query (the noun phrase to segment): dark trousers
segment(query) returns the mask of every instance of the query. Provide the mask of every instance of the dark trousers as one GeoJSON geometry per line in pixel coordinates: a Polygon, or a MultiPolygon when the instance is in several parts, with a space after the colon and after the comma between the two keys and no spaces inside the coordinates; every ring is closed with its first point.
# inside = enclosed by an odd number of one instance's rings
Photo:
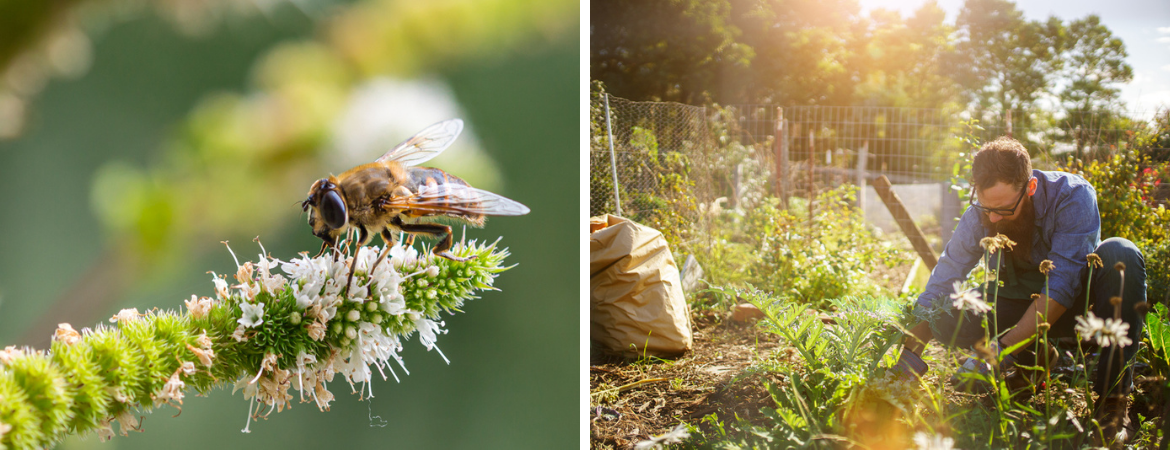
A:
{"type": "MultiPolygon", "coordinates": [[[[1092,269],[1091,279],[1082,280],[1080,292],[1075,297],[1073,306],[1053,324],[1047,335],[1052,338],[1075,337],[1076,317],[1085,315],[1087,303],[1095,315],[1102,318],[1114,318],[1115,306],[1110,303],[1110,297],[1121,295],[1120,319],[1129,325],[1128,336],[1133,343],[1119,350],[1113,347],[1103,347],[1093,388],[1098,394],[1113,393],[1127,394],[1132,384],[1132,367],[1122,371],[1138,350],[1144,326],[1144,315],[1135,310],[1135,305],[1146,302],[1146,277],[1143,257],[1139,249],[1129,240],[1122,238],[1110,238],[1100,243],[1095,252],[1102,260],[1104,267],[1092,269]],[[1118,262],[1125,263],[1124,290],[1121,274],[1113,267],[1118,262]],[[1086,297],[1085,286],[1089,286],[1086,297]]],[[[982,315],[950,311],[940,315],[931,328],[934,339],[946,344],[954,343],[954,347],[969,348],[983,338],[982,315]],[[961,315],[964,319],[956,338],[955,329],[961,315]]],[[[993,313],[988,316],[988,325],[993,336],[1016,325],[1033,302],[1031,299],[1010,299],[1001,297],[995,300],[993,313]]],[[[1034,360],[1034,353],[1027,351],[1019,355],[1021,363],[1031,365],[1034,360]]]]}

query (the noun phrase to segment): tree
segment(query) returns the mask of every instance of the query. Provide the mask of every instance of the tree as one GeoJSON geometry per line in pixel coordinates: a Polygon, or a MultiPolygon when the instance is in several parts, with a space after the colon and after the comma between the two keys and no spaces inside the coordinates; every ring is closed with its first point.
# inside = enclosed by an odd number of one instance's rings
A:
{"type": "Polygon", "coordinates": [[[750,102],[769,103],[781,105],[852,105],[854,87],[859,79],[858,55],[864,44],[859,38],[858,4],[852,0],[788,0],[734,0],[731,19],[743,33],[743,41],[752,47],[756,53],[751,69],[743,81],[746,86],[745,94],[750,102]]]}
{"type": "Polygon", "coordinates": [[[876,9],[870,13],[867,36],[863,38],[865,48],[861,55],[860,72],[863,77],[857,87],[857,103],[869,106],[882,106],[955,109],[958,98],[957,84],[944,72],[942,61],[955,50],[950,38],[953,28],[944,22],[946,13],[935,3],[929,1],[904,21],[895,11],[876,9]]]}
{"type": "Polygon", "coordinates": [[[706,1],[698,0],[599,0],[591,3],[591,78],[604,82],[608,90],[615,95],[635,100],[667,100],[695,104],[705,103],[719,96],[720,86],[732,88],[736,85],[724,81],[747,69],[754,56],[752,48],[739,41],[740,30],[727,22],[731,7],[727,0],[706,1]]]}
{"type": "MultiPolygon", "coordinates": [[[[1062,61],[1058,56],[1063,46],[1064,25],[1057,17],[1050,17],[1046,22],[1028,21],[1010,0],[966,0],[957,19],[958,37],[956,52],[948,65],[952,70],[952,76],[959,82],[976,118],[981,118],[986,112],[1000,118],[1005,111],[1013,111],[1016,128],[1026,128],[1031,125],[1039,98],[1051,89],[1054,74],[1058,74],[1062,61]]],[[[1018,133],[1016,138],[1021,138],[1024,133],[1018,133]]]]}
{"type": "Polygon", "coordinates": [[[1119,96],[1120,90],[1115,85],[1131,81],[1133,77],[1132,67],[1124,61],[1128,54],[1120,38],[1114,37],[1109,29],[1101,23],[1099,16],[1092,15],[1072,22],[1067,27],[1066,39],[1067,45],[1064,54],[1065,76],[1070,84],[1058,95],[1065,108],[1066,117],[1060,125],[1064,132],[1063,141],[1075,141],[1078,159],[1082,154],[1087,139],[1103,139],[1110,142],[1117,140],[1118,136],[1102,136],[1099,130],[1107,123],[1120,114],[1119,96]]]}

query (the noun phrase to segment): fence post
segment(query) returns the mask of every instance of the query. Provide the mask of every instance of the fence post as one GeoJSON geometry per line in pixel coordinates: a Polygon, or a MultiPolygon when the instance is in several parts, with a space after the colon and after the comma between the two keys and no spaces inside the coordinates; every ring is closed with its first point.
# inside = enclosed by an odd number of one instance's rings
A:
{"type": "Polygon", "coordinates": [[[809,134],[808,184],[808,217],[810,229],[808,235],[811,238],[814,221],[813,208],[813,204],[815,196],[814,176],[815,159],[814,136],[814,131],[810,129],[809,134]]]}
{"type": "Polygon", "coordinates": [[[611,165],[614,189],[614,194],[617,216],[623,216],[620,199],[618,179],[616,171],[616,158],[614,148],[613,137],[611,125],[609,101],[609,94],[605,93],[605,98],[606,124],[607,134],[611,158],[611,165]]]}
{"type": "Polygon", "coordinates": [[[866,168],[868,156],[868,141],[864,141],[862,146],[858,153],[856,172],[856,179],[858,202],[858,207],[862,223],[864,224],[867,204],[866,199],[866,168]]]}
{"type": "Polygon", "coordinates": [[[1012,112],[1010,109],[1006,111],[1006,134],[1008,138],[1013,138],[1012,116],[1012,112]]]}
{"type": "Polygon", "coordinates": [[[780,107],[776,107],[776,119],[774,137],[775,169],[774,186],[775,195],[781,199],[782,204],[787,205],[787,198],[785,186],[785,178],[787,166],[787,155],[784,149],[784,143],[785,129],[783,115],[783,109],[780,107]]]}

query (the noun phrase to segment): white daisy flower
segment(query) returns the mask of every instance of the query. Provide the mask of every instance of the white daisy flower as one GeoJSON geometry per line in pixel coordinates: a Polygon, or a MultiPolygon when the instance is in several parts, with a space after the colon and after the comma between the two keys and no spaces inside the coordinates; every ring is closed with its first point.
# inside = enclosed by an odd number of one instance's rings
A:
{"type": "Polygon", "coordinates": [[[974,289],[968,289],[961,281],[955,281],[953,285],[955,293],[950,295],[950,299],[954,300],[953,305],[955,309],[962,310],[969,310],[978,313],[984,313],[991,310],[991,306],[982,300],[979,292],[974,289]]]}
{"type": "Polygon", "coordinates": [[[1112,346],[1124,347],[1132,344],[1132,340],[1128,336],[1129,324],[1119,320],[1111,318],[1101,319],[1091,311],[1085,316],[1076,316],[1077,325],[1074,329],[1081,335],[1083,340],[1096,340],[1099,346],[1105,347],[1112,346]]]}

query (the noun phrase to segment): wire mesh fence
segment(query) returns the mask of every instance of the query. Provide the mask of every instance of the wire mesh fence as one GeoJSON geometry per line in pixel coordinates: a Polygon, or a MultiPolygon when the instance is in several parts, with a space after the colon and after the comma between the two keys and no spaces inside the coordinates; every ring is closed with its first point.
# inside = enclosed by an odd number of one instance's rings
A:
{"type": "Polygon", "coordinates": [[[636,102],[605,95],[592,99],[594,115],[592,119],[594,132],[590,153],[590,214],[597,215],[608,213],[619,214],[637,221],[649,222],[653,216],[669,213],[680,214],[693,219],[697,213],[693,205],[708,200],[701,189],[709,183],[709,174],[696,168],[705,166],[710,144],[704,108],[674,103],[652,102],[636,102]]]}
{"type": "MultiPolygon", "coordinates": [[[[704,212],[720,206],[736,207],[744,198],[768,196],[812,198],[825,189],[847,184],[863,185],[883,174],[895,185],[918,185],[916,198],[907,200],[935,213],[939,226],[961,213],[957,193],[951,185],[968,174],[953,170],[972,150],[970,142],[984,142],[1007,134],[1023,142],[1032,153],[1038,168],[1053,169],[1069,155],[1096,160],[1133,147],[1135,138],[1149,123],[1096,114],[1073,115],[1060,119],[993,113],[963,113],[936,109],[852,106],[787,106],[752,104],[707,108],[673,103],[635,102],[604,95],[592,99],[590,170],[590,215],[615,213],[646,223],[656,223],[653,218],[671,215],[682,221],[702,221],[704,212]]],[[[871,192],[870,211],[880,210],[881,205],[871,192]]],[[[1170,156],[1170,150],[1153,149],[1149,154],[1170,156]]],[[[943,241],[949,236],[949,226],[942,226],[943,241]]],[[[864,192],[858,199],[865,212],[864,192]]]]}

